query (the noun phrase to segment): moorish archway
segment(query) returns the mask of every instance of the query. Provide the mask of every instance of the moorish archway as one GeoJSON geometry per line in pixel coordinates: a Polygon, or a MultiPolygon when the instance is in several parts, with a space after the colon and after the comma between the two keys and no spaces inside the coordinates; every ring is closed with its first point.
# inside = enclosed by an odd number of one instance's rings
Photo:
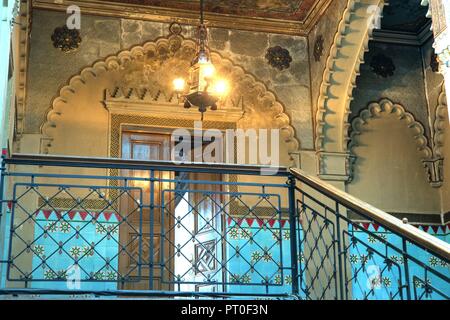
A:
{"type": "MultiPolygon", "coordinates": [[[[43,143],[41,148],[43,153],[57,153],[65,143],[71,143],[68,137],[86,134],[78,125],[92,131],[90,136],[94,135],[103,141],[97,141],[96,146],[92,145],[85,148],[92,149],[109,142],[100,137],[106,134],[102,127],[108,127],[108,112],[104,106],[105,92],[114,97],[120,96],[127,99],[175,105],[179,104],[172,89],[172,80],[178,76],[187,77],[189,66],[195,53],[195,41],[173,34],[118,53],[81,70],[81,72],[70,79],[69,83],[60,90],[58,97],[54,99],[41,129],[43,143]]],[[[244,114],[236,123],[237,128],[280,128],[280,135],[289,155],[298,151],[300,144],[290,119],[284,111],[284,106],[277,99],[274,93],[268,90],[264,84],[256,79],[253,75],[216,52],[211,52],[212,59],[217,71],[222,77],[226,77],[231,85],[230,94],[222,106],[223,110],[241,108],[244,114]]],[[[84,144],[89,144],[87,137],[80,137],[84,144]]]]}

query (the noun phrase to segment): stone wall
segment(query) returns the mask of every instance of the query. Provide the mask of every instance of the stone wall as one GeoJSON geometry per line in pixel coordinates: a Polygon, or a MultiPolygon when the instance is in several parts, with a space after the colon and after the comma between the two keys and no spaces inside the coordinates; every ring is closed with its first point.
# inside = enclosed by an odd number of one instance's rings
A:
{"type": "Polygon", "coordinates": [[[428,122],[427,102],[423,77],[423,69],[421,51],[419,47],[408,46],[370,42],[369,49],[365,56],[365,63],[361,67],[361,75],[357,78],[356,87],[353,93],[354,100],[351,104],[351,109],[352,113],[350,119],[354,117],[371,102],[378,101],[382,98],[387,98],[404,106],[408,111],[412,113],[417,120],[426,126],[428,122]],[[391,58],[395,66],[395,70],[393,76],[385,78],[374,73],[371,69],[371,64],[373,57],[380,54],[387,56],[386,57],[391,58]]]}

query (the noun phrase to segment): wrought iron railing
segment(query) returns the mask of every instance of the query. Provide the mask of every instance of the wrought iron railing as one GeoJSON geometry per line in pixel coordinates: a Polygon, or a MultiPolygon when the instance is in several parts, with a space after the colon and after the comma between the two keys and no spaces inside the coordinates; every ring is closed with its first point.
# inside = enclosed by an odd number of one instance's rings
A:
{"type": "Polygon", "coordinates": [[[261,175],[262,167],[219,164],[174,164],[170,162],[32,155],[14,155],[3,160],[1,179],[0,254],[0,294],[141,296],[154,297],[241,297],[323,299],[447,299],[450,294],[449,264],[450,250],[447,243],[360,201],[296,169],[281,168],[272,176],[261,175]]]}

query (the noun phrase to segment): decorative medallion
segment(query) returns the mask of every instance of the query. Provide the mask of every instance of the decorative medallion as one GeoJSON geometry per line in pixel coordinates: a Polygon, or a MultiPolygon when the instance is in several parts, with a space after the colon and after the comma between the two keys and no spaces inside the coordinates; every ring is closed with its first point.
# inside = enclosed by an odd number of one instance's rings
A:
{"type": "Polygon", "coordinates": [[[80,33],[78,29],[69,29],[65,24],[63,27],[59,27],[55,29],[51,37],[53,44],[55,48],[59,48],[61,51],[66,53],[74,51],[80,46],[81,40],[80,33]]]}
{"type": "Polygon", "coordinates": [[[290,63],[292,62],[292,58],[288,50],[283,48],[279,46],[275,46],[268,49],[268,50],[265,57],[269,64],[273,67],[281,71],[290,67],[290,63]]]}
{"type": "Polygon", "coordinates": [[[396,68],[394,64],[392,59],[383,54],[378,54],[374,56],[373,57],[370,66],[372,70],[375,74],[384,78],[386,78],[394,75],[394,72],[396,68]]]}
{"type": "Polygon", "coordinates": [[[440,63],[439,56],[435,53],[434,52],[431,56],[430,65],[432,71],[436,73],[439,72],[440,63]]]}
{"type": "Polygon", "coordinates": [[[182,28],[180,24],[176,22],[174,22],[170,24],[169,29],[171,35],[180,35],[182,31],[182,28]]]}
{"type": "Polygon", "coordinates": [[[316,62],[319,62],[323,54],[324,46],[324,40],[322,35],[319,35],[316,39],[314,46],[314,50],[313,54],[316,62]]]}

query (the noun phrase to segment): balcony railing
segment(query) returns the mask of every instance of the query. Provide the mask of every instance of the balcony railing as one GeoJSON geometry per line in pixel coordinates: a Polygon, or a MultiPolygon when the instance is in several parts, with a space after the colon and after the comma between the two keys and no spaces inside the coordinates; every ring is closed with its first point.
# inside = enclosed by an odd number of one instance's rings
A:
{"type": "Polygon", "coordinates": [[[174,164],[170,162],[32,155],[15,155],[3,159],[0,190],[1,209],[0,224],[0,294],[5,295],[70,295],[170,297],[240,297],[322,299],[448,299],[450,295],[449,244],[296,169],[280,168],[274,176],[263,175],[264,167],[220,164],[174,164]]]}

